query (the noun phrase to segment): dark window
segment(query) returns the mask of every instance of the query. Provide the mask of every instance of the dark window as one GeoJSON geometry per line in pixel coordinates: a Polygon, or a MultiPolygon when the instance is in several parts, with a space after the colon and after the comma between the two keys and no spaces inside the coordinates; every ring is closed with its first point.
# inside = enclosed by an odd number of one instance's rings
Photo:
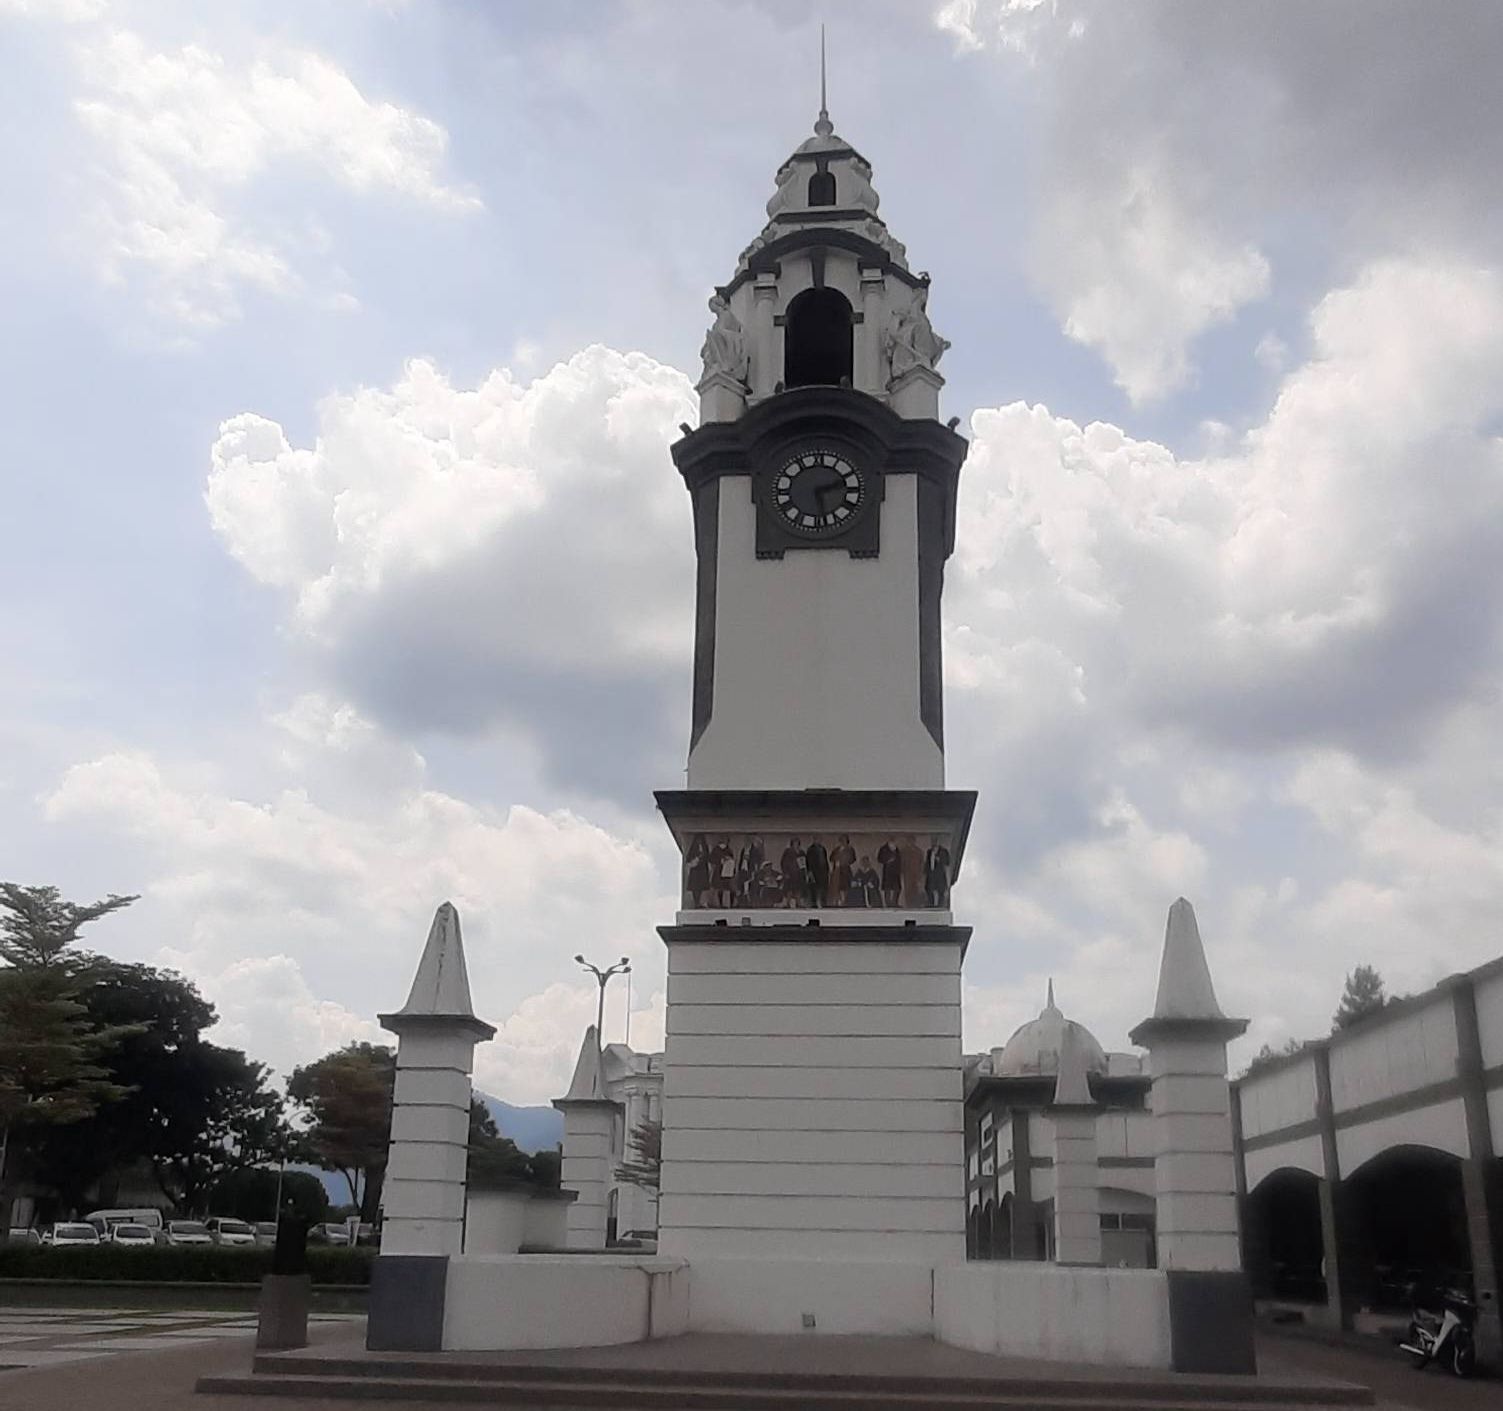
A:
{"type": "Polygon", "coordinates": [[[810,178],[808,185],[808,206],[833,206],[836,201],[836,184],[834,174],[827,170],[815,172],[810,178]]]}
{"type": "Polygon", "coordinates": [[[851,305],[836,289],[806,289],[790,303],[785,320],[785,366],[784,385],[789,388],[810,385],[849,385],[853,368],[853,326],[851,305]]]}

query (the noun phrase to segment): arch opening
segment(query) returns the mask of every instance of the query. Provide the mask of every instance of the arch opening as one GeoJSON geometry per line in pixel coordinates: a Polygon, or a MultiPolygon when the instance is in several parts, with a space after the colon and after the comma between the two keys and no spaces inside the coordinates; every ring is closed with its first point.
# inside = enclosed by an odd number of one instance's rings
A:
{"type": "Polygon", "coordinates": [[[1248,1196],[1245,1222],[1245,1246],[1249,1276],[1256,1296],[1324,1303],[1328,1294],[1324,1280],[1324,1251],[1320,1209],[1320,1183],[1318,1177],[1297,1168],[1287,1167],[1270,1172],[1248,1196]]]}
{"type": "Polygon", "coordinates": [[[1473,1275],[1460,1159],[1431,1147],[1410,1145],[1388,1149],[1366,1162],[1343,1181],[1342,1196],[1353,1231],[1354,1280],[1379,1308],[1407,1308],[1416,1288],[1423,1297],[1452,1286],[1472,1290],[1473,1275]]]}
{"type": "Polygon", "coordinates": [[[853,369],[854,336],[852,307],[837,289],[806,289],[791,301],[785,317],[785,364],[784,385],[788,388],[813,385],[850,385],[853,369]]]}
{"type": "Polygon", "coordinates": [[[832,206],[836,204],[836,182],[834,174],[827,170],[820,170],[811,175],[808,182],[807,199],[808,206],[832,206]]]}

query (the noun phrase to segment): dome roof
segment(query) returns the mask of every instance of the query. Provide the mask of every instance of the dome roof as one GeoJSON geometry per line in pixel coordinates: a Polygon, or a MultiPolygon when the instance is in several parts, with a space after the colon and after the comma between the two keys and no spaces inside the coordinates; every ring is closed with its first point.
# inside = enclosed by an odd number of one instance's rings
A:
{"type": "Polygon", "coordinates": [[[1092,1073],[1106,1073],[1108,1065],[1106,1054],[1097,1040],[1083,1025],[1067,1019],[1055,1005],[1052,982],[1050,980],[1046,1004],[1037,1018],[1022,1025],[1000,1050],[993,1050],[992,1069],[994,1076],[1057,1076],[1061,1049],[1066,1031],[1073,1032],[1085,1060],[1086,1071],[1092,1073]]]}

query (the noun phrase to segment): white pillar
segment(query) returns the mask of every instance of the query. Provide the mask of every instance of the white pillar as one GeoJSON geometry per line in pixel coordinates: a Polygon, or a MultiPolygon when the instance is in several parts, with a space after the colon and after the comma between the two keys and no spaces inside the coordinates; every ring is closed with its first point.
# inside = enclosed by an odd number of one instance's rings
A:
{"type": "Polygon", "coordinates": [[[380,1253],[372,1268],[366,1347],[376,1351],[436,1351],[442,1349],[449,1259],[462,1253],[467,1173],[467,1144],[474,1046],[496,1032],[473,1013],[457,911],[447,902],[438,907],[407,1002],[399,1012],[377,1016],[383,1027],[397,1035],[398,1046],[389,1150],[383,1194],[383,1218],[380,1253]]]}
{"type": "Polygon", "coordinates": [[[906,419],[939,419],[939,391],[944,385],[944,378],[931,368],[914,365],[888,383],[888,403],[898,415],[906,419]]]}
{"type": "Polygon", "coordinates": [[[1067,1026],[1062,1040],[1056,1089],[1048,1114],[1053,1127],[1055,1261],[1060,1264],[1100,1266],[1102,1259],[1097,1139],[1098,1108],[1090,1092],[1084,1056],[1075,1030],[1067,1026]]]}
{"type": "Polygon", "coordinates": [[[854,352],[854,384],[857,389],[879,397],[885,394],[887,383],[887,369],[883,366],[882,341],[885,312],[885,276],[880,268],[862,267],[859,272],[862,321],[854,352]]]}
{"type": "Polygon", "coordinates": [[[572,1249],[604,1249],[606,1244],[608,1192],[613,1182],[612,1140],[614,1123],[622,1106],[606,1097],[596,1028],[592,1025],[587,1029],[569,1091],[563,1098],[555,1099],[552,1105],[565,1115],[560,1185],[578,1196],[568,1207],[566,1245],[572,1249]]]}
{"type": "Polygon", "coordinates": [[[1224,1016],[1216,1001],[1193,909],[1182,897],[1170,908],[1154,1015],[1132,1031],[1132,1041],[1149,1049],[1152,1119],[1155,1137],[1156,1233],[1159,1266],[1168,1270],[1233,1271],[1241,1269],[1226,1050],[1227,1042],[1245,1031],[1248,1021],[1224,1016]]]}
{"type": "Polygon", "coordinates": [[[473,1052],[478,1041],[494,1036],[495,1029],[473,1015],[456,910],[447,902],[438,909],[409,999],[402,1010],[378,1016],[383,1027],[399,1037],[389,1151],[383,1193],[382,1254],[458,1255],[462,1245],[473,1052]]]}
{"type": "Polygon", "coordinates": [[[772,394],[777,383],[782,377],[782,361],[774,321],[777,293],[776,275],[770,273],[760,273],[755,278],[753,289],[753,329],[751,383],[752,401],[758,401],[772,394]]]}

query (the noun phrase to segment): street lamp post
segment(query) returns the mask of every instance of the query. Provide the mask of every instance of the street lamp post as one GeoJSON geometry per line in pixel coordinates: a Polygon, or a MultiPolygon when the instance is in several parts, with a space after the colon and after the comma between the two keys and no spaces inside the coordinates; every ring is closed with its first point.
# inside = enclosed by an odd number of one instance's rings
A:
{"type": "Polygon", "coordinates": [[[599,988],[596,1032],[598,1049],[603,1049],[603,1016],[605,991],[608,980],[617,974],[629,974],[631,968],[629,958],[624,956],[618,962],[603,970],[587,961],[582,955],[577,955],[573,958],[579,965],[593,974],[596,978],[599,988]]]}

